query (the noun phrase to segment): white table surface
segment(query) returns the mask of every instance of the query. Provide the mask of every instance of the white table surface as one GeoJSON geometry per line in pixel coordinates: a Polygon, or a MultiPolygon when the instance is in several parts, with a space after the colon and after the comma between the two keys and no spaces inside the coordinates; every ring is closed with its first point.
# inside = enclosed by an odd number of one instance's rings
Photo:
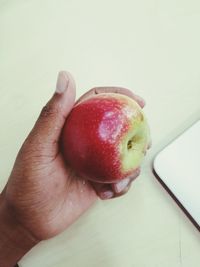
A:
{"type": "Polygon", "coordinates": [[[10,172],[17,152],[36,119],[42,107],[53,93],[57,72],[63,68],[72,72],[77,82],[77,95],[79,96],[91,87],[105,85],[115,85],[127,87],[144,97],[148,103],[145,109],[151,127],[153,146],[145,160],[140,178],[135,181],[130,191],[125,197],[111,201],[99,202],[73,225],[63,233],[48,241],[42,242],[23,258],[19,265],[23,267],[123,267],[193,267],[200,266],[200,234],[153,176],[151,168],[153,159],[157,151],[195,120],[200,114],[200,0],[125,0],[121,1],[107,0],[96,1],[92,0],[0,0],[0,170],[0,189],[3,187],[10,172]]]}

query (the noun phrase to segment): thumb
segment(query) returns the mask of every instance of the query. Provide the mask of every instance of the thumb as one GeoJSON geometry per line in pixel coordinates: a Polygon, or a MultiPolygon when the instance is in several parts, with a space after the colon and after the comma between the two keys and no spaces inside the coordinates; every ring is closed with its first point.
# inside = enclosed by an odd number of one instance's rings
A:
{"type": "Polygon", "coordinates": [[[42,148],[48,148],[52,149],[54,146],[59,147],[57,146],[59,139],[60,135],[65,122],[67,116],[70,112],[73,107],[75,100],[75,93],[76,95],[75,87],[75,83],[70,73],[65,71],[61,71],[58,75],[55,93],[49,101],[43,108],[40,115],[27,139],[31,143],[38,145],[36,146],[42,145],[42,148]]]}

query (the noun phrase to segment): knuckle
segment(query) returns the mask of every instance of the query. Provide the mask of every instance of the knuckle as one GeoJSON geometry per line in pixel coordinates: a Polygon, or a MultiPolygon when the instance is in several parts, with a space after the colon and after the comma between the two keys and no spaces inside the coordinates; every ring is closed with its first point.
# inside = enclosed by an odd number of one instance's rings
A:
{"type": "Polygon", "coordinates": [[[53,117],[59,112],[58,108],[51,104],[52,103],[47,103],[42,109],[40,116],[40,118],[44,118],[44,119],[48,117],[53,117]]]}
{"type": "Polygon", "coordinates": [[[129,190],[131,186],[132,185],[128,185],[124,190],[119,193],[117,193],[116,192],[115,197],[120,197],[126,194],[129,190]]]}

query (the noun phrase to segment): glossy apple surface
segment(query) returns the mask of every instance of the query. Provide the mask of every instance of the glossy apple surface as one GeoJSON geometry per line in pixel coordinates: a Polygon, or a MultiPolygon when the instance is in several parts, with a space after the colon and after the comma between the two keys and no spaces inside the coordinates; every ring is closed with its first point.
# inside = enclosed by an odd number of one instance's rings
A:
{"type": "Polygon", "coordinates": [[[131,176],[135,169],[140,166],[147,148],[149,141],[149,128],[144,114],[141,108],[135,101],[128,97],[120,94],[110,93],[103,93],[91,97],[76,105],[71,112],[67,119],[63,129],[61,140],[62,149],[64,157],[68,165],[83,178],[98,182],[107,183],[116,182],[120,180],[131,176]]]}

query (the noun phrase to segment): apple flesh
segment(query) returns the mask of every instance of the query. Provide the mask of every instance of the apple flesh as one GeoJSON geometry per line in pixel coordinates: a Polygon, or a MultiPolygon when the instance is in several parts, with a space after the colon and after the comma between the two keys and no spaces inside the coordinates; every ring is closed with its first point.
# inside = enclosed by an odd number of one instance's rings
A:
{"type": "Polygon", "coordinates": [[[139,105],[132,99],[122,94],[108,93],[103,93],[90,97],[75,105],[68,117],[64,126],[61,138],[61,142],[63,155],[68,165],[83,178],[94,181],[104,183],[112,183],[131,176],[136,168],[140,166],[146,152],[149,142],[149,129],[145,115],[139,105]]]}

